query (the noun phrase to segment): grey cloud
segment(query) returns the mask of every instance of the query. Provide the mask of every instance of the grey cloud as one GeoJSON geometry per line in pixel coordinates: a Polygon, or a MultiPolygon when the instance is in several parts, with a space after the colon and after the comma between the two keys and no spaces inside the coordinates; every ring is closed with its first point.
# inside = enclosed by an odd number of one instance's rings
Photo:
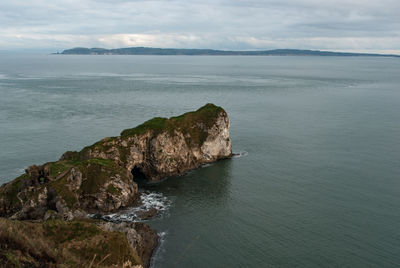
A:
{"type": "Polygon", "coordinates": [[[282,48],[300,48],[359,51],[394,51],[399,50],[397,43],[400,37],[400,19],[398,15],[400,8],[400,0],[344,0],[328,1],[306,0],[267,1],[255,0],[181,0],[159,1],[139,0],[135,1],[121,0],[109,1],[79,0],[33,0],[29,1],[5,0],[0,11],[0,49],[25,48],[52,48],[63,49],[72,46],[100,46],[107,47],[136,45],[168,47],[202,47],[222,49],[259,49],[282,48]],[[372,44],[383,41],[387,43],[373,46],[372,44]]]}

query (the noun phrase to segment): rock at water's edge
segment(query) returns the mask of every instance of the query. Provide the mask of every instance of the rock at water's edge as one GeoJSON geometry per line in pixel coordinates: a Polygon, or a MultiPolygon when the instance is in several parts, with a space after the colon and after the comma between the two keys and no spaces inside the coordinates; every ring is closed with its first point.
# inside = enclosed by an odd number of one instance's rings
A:
{"type": "MultiPolygon", "coordinates": [[[[148,267],[153,252],[157,245],[158,239],[156,232],[143,223],[104,223],[85,219],[88,213],[107,213],[135,204],[139,198],[138,185],[134,180],[140,177],[149,181],[157,181],[169,176],[182,174],[203,164],[212,162],[232,156],[232,148],[229,133],[229,121],[227,113],[220,107],[208,103],[196,111],[170,118],[154,118],[135,128],[124,130],[119,137],[106,138],[78,152],[66,152],[59,161],[29,167],[24,174],[0,187],[0,217],[9,217],[10,219],[0,219],[0,266],[3,262],[16,261],[33,267],[50,266],[63,263],[67,258],[70,263],[89,263],[92,259],[101,256],[105,258],[104,264],[117,265],[130,264],[124,267],[148,267]],[[86,249],[90,252],[97,252],[92,256],[85,256],[86,249]],[[18,220],[37,220],[45,222],[23,222],[18,220]],[[124,249],[122,253],[112,252],[116,248],[124,249]]],[[[150,210],[141,215],[142,219],[157,215],[157,211],[150,210]]]]}
{"type": "Polygon", "coordinates": [[[203,164],[212,162],[232,156],[232,147],[229,135],[229,119],[227,113],[220,107],[211,104],[207,104],[196,111],[170,118],[154,118],[135,128],[124,130],[119,137],[106,138],[78,152],[66,152],[59,161],[47,163],[41,166],[32,166],[27,169],[25,174],[0,187],[0,216],[23,220],[28,219],[59,218],[67,220],[83,217],[88,212],[111,212],[133,204],[138,197],[138,186],[134,180],[140,177],[150,181],[157,181],[169,176],[182,174],[203,164]]]}
{"type": "Polygon", "coordinates": [[[147,225],[141,223],[129,222],[131,223],[124,222],[116,224],[116,223],[107,222],[99,225],[103,230],[108,231],[116,231],[121,232],[125,234],[130,245],[138,255],[141,260],[144,267],[149,267],[151,259],[153,252],[158,245],[158,234],[147,225]]]}

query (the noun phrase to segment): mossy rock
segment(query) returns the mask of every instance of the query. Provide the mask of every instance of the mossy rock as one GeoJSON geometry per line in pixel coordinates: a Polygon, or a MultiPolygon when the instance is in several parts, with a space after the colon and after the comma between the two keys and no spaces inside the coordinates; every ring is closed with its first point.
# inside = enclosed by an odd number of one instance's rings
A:
{"type": "Polygon", "coordinates": [[[121,132],[121,138],[143,134],[149,131],[153,132],[153,136],[163,132],[167,132],[173,136],[175,131],[181,131],[184,135],[189,134],[190,136],[190,143],[194,145],[202,145],[207,137],[207,132],[206,128],[213,126],[220,113],[226,113],[223,108],[209,103],[195,111],[186,113],[176,117],[171,117],[170,119],[158,117],[152,119],[134,128],[125,130],[121,132]]]}
{"type": "Polygon", "coordinates": [[[90,199],[96,200],[105,191],[114,198],[121,194],[121,189],[116,188],[114,183],[110,183],[114,179],[120,179],[130,185],[134,183],[127,168],[131,168],[135,165],[131,151],[136,145],[144,148],[133,157],[138,157],[138,154],[143,154],[143,158],[146,163],[138,163],[143,165],[143,171],[148,178],[158,178],[182,172],[182,170],[198,167],[196,163],[183,163],[180,157],[164,155],[162,147],[158,149],[156,155],[149,151],[150,142],[160,134],[165,134],[171,137],[175,135],[183,136],[189,153],[193,149],[199,149],[207,139],[210,134],[210,128],[214,126],[220,116],[228,116],[222,108],[212,104],[208,104],[195,111],[186,113],[176,117],[166,118],[156,117],[134,128],[123,130],[120,137],[108,137],[84,148],[79,152],[67,151],[59,161],[47,163],[41,166],[30,166],[26,173],[13,181],[0,187],[0,216],[9,216],[19,210],[31,200],[38,200],[38,194],[46,187],[52,198],[53,202],[47,209],[55,209],[59,197],[65,201],[65,205],[70,209],[85,209],[86,204],[94,204],[90,199]],[[172,174],[166,166],[162,171],[156,169],[162,165],[161,161],[166,161],[166,165],[178,167],[172,174]],[[82,174],[82,180],[77,187],[74,181],[75,171],[82,174]],[[146,138],[138,142],[137,135],[147,134],[146,138]]]}
{"type": "MultiPolygon", "coordinates": [[[[54,188],[59,196],[63,198],[69,208],[74,208],[75,204],[78,202],[77,195],[85,195],[98,193],[104,185],[112,179],[112,177],[119,176],[124,181],[128,183],[130,179],[127,175],[126,169],[119,166],[113,161],[106,159],[95,158],[81,161],[74,160],[76,161],[65,160],[46,164],[50,169],[50,174],[64,175],[48,184],[54,188]],[[67,180],[70,175],[72,168],[82,173],[83,180],[78,192],[74,192],[65,186],[69,183],[67,180]]],[[[113,194],[118,194],[120,193],[119,189],[111,185],[106,189],[113,194]]]]}

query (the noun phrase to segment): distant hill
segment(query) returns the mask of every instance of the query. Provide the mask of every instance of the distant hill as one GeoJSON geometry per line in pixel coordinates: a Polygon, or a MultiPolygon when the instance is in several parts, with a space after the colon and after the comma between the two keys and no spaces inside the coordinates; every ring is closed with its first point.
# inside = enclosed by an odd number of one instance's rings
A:
{"type": "Polygon", "coordinates": [[[336,52],[313,50],[283,49],[255,51],[236,51],[224,50],[202,49],[186,49],[164,48],[136,47],[111,49],[97,48],[88,48],[78,47],[76,48],[68,49],[58,54],[81,55],[195,55],[236,56],[244,55],[245,56],[358,56],[391,57],[400,57],[400,55],[384,54],[354,53],[340,52],[336,52]]]}

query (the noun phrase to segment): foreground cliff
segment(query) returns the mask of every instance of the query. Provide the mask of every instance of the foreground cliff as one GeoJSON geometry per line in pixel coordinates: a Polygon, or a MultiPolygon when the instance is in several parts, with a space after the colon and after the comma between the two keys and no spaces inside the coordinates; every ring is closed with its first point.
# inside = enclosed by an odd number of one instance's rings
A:
{"type": "Polygon", "coordinates": [[[70,221],[52,220],[41,222],[12,221],[0,217],[0,267],[137,267],[149,267],[151,254],[157,243],[157,234],[147,226],[141,223],[120,224],[104,223],[92,221],[70,221]]]}
{"type": "MultiPolygon", "coordinates": [[[[0,264],[9,263],[13,258],[24,263],[24,266],[40,267],[63,263],[69,259],[74,260],[66,266],[73,266],[77,263],[88,263],[88,258],[101,258],[96,252],[100,249],[95,245],[101,240],[104,246],[123,232],[125,239],[120,243],[128,243],[133,251],[128,250],[122,259],[116,259],[107,253],[111,248],[106,247],[105,262],[119,267],[126,262],[128,267],[138,265],[148,266],[153,251],[157,244],[157,234],[146,225],[135,223],[128,223],[115,224],[89,221],[87,217],[88,213],[109,213],[124,207],[137,205],[140,201],[140,195],[136,181],[140,179],[155,182],[169,176],[180,175],[203,164],[231,157],[232,149],[229,133],[229,120],[226,112],[220,107],[208,103],[196,111],[170,118],[154,118],[134,128],[122,131],[120,136],[106,138],[77,152],[67,151],[59,161],[46,163],[39,166],[30,166],[24,174],[0,187],[0,217],[7,217],[11,220],[0,219],[0,264]],[[49,248],[43,254],[34,249],[36,245],[48,244],[49,248]],[[18,230],[25,230],[18,241],[14,240],[13,235],[18,230]],[[81,256],[78,249],[83,249],[96,254],[81,256]],[[67,237],[59,236],[56,232],[71,233],[67,237]],[[35,236],[29,237],[29,229],[36,230],[35,236]],[[96,238],[91,239],[88,235],[94,232],[96,238]],[[27,240],[27,249],[23,244],[24,236],[27,240]],[[75,231],[83,235],[75,238],[75,231]],[[34,220],[35,223],[20,220],[34,220]]],[[[155,215],[154,210],[141,215],[155,215]]],[[[117,247],[125,247],[118,243],[117,247]]]]}

